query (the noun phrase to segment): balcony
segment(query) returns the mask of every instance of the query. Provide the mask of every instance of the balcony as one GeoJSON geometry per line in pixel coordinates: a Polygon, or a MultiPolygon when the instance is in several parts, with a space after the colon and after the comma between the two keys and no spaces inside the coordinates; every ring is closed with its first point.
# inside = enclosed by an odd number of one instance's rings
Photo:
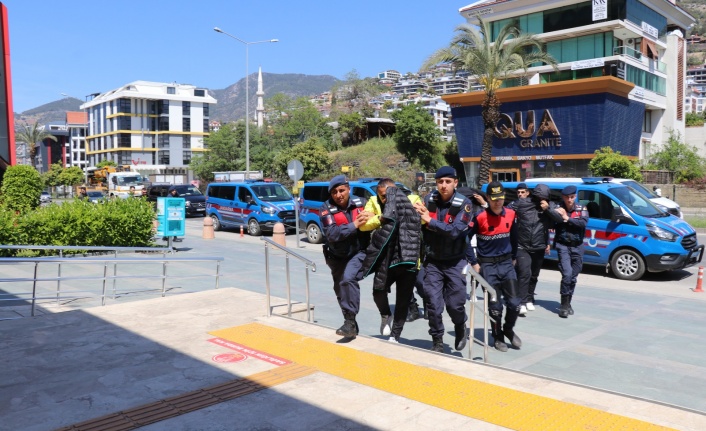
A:
{"type": "Polygon", "coordinates": [[[615,47],[613,51],[614,55],[618,55],[624,58],[622,60],[629,60],[630,63],[635,63],[647,66],[650,72],[656,71],[665,74],[667,73],[667,64],[657,60],[651,59],[644,55],[639,51],[625,46],[615,47]]]}

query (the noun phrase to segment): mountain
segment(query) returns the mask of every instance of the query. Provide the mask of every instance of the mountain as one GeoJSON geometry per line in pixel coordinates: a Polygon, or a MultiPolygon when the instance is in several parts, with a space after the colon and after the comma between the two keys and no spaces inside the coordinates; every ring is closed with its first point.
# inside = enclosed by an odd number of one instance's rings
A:
{"type": "MultiPolygon", "coordinates": [[[[340,80],[332,76],[328,75],[281,74],[263,73],[263,88],[265,100],[277,93],[283,93],[292,97],[313,96],[329,90],[340,80]]],[[[234,84],[224,89],[216,90],[208,90],[211,95],[217,99],[218,103],[210,108],[210,119],[223,122],[234,121],[245,117],[245,77],[234,84]]],[[[37,120],[41,125],[53,121],[65,121],[67,111],[80,111],[81,100],[69,97],[60,99],[20,113],[15,113],[15,129],[24,124],[32,124],[37,120]]],[[[258,72],[249,75],[248,80],[250,104],[249,108],[251,117],[256,113],[257,97],[256,98],[258,72]]]]}

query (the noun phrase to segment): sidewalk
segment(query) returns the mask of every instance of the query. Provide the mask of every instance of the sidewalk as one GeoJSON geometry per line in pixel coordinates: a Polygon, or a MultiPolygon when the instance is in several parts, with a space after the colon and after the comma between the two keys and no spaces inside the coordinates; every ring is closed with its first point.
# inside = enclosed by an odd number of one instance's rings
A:
{"type": "MultiPolygon", "coordinates": [[[[223,256],[221,289],[213,290],[213,282],[179,278],[205,269],[186,265],[168,269],[176,278],[169,282],[169,296],[135,300],[123,297],[106,306],[56,313],[0,323],[0,418],[0,430],[51,430],[102,417],[141,408],[144,416],[169,418],[143,427],[148,430],[296,429],[528,429],[582,429],[571,426],[582,422],[589,429],[655,429],[651,424],[682,430],[706,430],[706,400],[703,395],[706,350],[700,330],[706,326],[706,297],[692,292],[695,271],[653,275],[638,283],[622,282],[594,270],[582,274],[575,307],[577,314],[569,319],[558,319],[555,314],[558,273],[550,267],[540,273],[538,309],[517,323],[524,347],[503,354],[491,351],[488,365],[463,359],[468,353],[452,351],[453,331],[445,336],[447,355],[431,353],[426,320],[406,324],[400,346],[379,338],[379,317],[369,295],[371,280],[362,282],[361,337],[344,344],[332,331],[341,321],[320,247],[302,242],[297,253],[316,262],[317,270],[309,275],[317,325],[277,316],[265,317],[263,241],[233,232],[218,232],[215,240],[202,240],[200,219],[188,219],[186,237],[177,255],[223,256]],[[163,407],[177,405],[186,414],[144,412],[150,402],[163,407]],[[189,294],[173,295],[178,290],[196,290],[189,294]]],[[[286,297],[285,256],[270,251],[272,295],[286,297]]],[[[304,271],[291,257],[293,300],[303,302],[304,271]]],[[[288,246],[295,248],[294,237],[287,236],[288,246]]]]}

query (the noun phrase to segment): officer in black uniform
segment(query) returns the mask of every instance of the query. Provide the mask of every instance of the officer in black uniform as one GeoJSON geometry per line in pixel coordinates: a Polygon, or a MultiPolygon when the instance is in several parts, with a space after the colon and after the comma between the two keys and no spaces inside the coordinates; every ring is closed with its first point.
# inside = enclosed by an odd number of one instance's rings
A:
{"type": "Polygon", "coordinates": [[[562,191],[562,202],[558,208],[551,212],[556,220],[555,229],[554,245],[558,255],[558,264],[562,277],[560,287],[561,303],[558,313],[560,317],[565,318],[574,314],[571,302],[575,289],[577,278],[582,268],[584,249],[583,245],[588,217],[588,212],[586,208],[575,203],[577,188],[573,185],[568,185],[562,191]]]}
{"type": "Polygon", "coordinates": [[[455,333],[455,350],[462,350],[466,343],[466,323],[467,317],[465,312],[466,290],[466,280],[462,273],[467,262],[465,258],[467,233],[471,219],[472,204],[468,199],[456,192],[458,181],[456,171],[453,167],[443,166],[435,174],[437,190],[426,196],[423,203],[416,203],[415,207],[420,215],[424,224],[422,228],[425,252],[425,258],[422,268],[424,272],[423,285],[424,298],[428,303],[429,332],[433,342],[432,351],[444,353],[443,339],[444,329],[442,318],[444,305],[454,325],[455,333]]]}
{"type": "Polygon", "coordinates": [[[476,214],[473,219],[469,237],[477,236],[477,254],[469,244],[468,250],[469,262],[497,292],[497,300],[488,304],[491,319],[491,329],[494,340],[494,348],[505,353],[508,349],[504,339],[507,336],[512,346],[519,349],[522,344],[521,339],[514,333],[514,327],[519,315],[521,299],[517,277],[514,266],[517,255],[517,231],[515,223],[515,210],[503,207],[505,195],[503,186],[500,182],[494,181],[489,184],[487,189],[490,202],[487,209],[476,214]],[[503,302],[506,307],[505,325],[502,324],[503,302]]]}
{"type": "Polygon", "coordinates": [[[366,199],[359,197],[350,197],[350,187],[348,181],[344,175],[338,175],[331,180],[328,187],[330,198],[320,207],[320,220],[325,240],[323,250],[326,262],[330,269],[334,283],[334,290],[344,317],[344,324],[337,330],[335,334],[348,338],[355,338],[358,333],[358,326],[356,320],[360,305],[360,291],[358,273],[365,255],[365,250],[369,243],[371,233],[359,231],[359,227],[366,223],[369,215],[363,211],[366,203],[366,199]]]}

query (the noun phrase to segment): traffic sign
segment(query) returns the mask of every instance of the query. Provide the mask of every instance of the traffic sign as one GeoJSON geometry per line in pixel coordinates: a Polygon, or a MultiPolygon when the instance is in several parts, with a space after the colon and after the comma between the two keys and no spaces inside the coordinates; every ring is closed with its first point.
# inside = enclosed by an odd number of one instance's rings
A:
{"type": "Polygon", "coordinates": [[[295,159],[290,161],[287,166],[287,171],[288,175],[292,181],[299,181],[302,177],[304,172],[302,163],[298,160],[295,159]]]}

